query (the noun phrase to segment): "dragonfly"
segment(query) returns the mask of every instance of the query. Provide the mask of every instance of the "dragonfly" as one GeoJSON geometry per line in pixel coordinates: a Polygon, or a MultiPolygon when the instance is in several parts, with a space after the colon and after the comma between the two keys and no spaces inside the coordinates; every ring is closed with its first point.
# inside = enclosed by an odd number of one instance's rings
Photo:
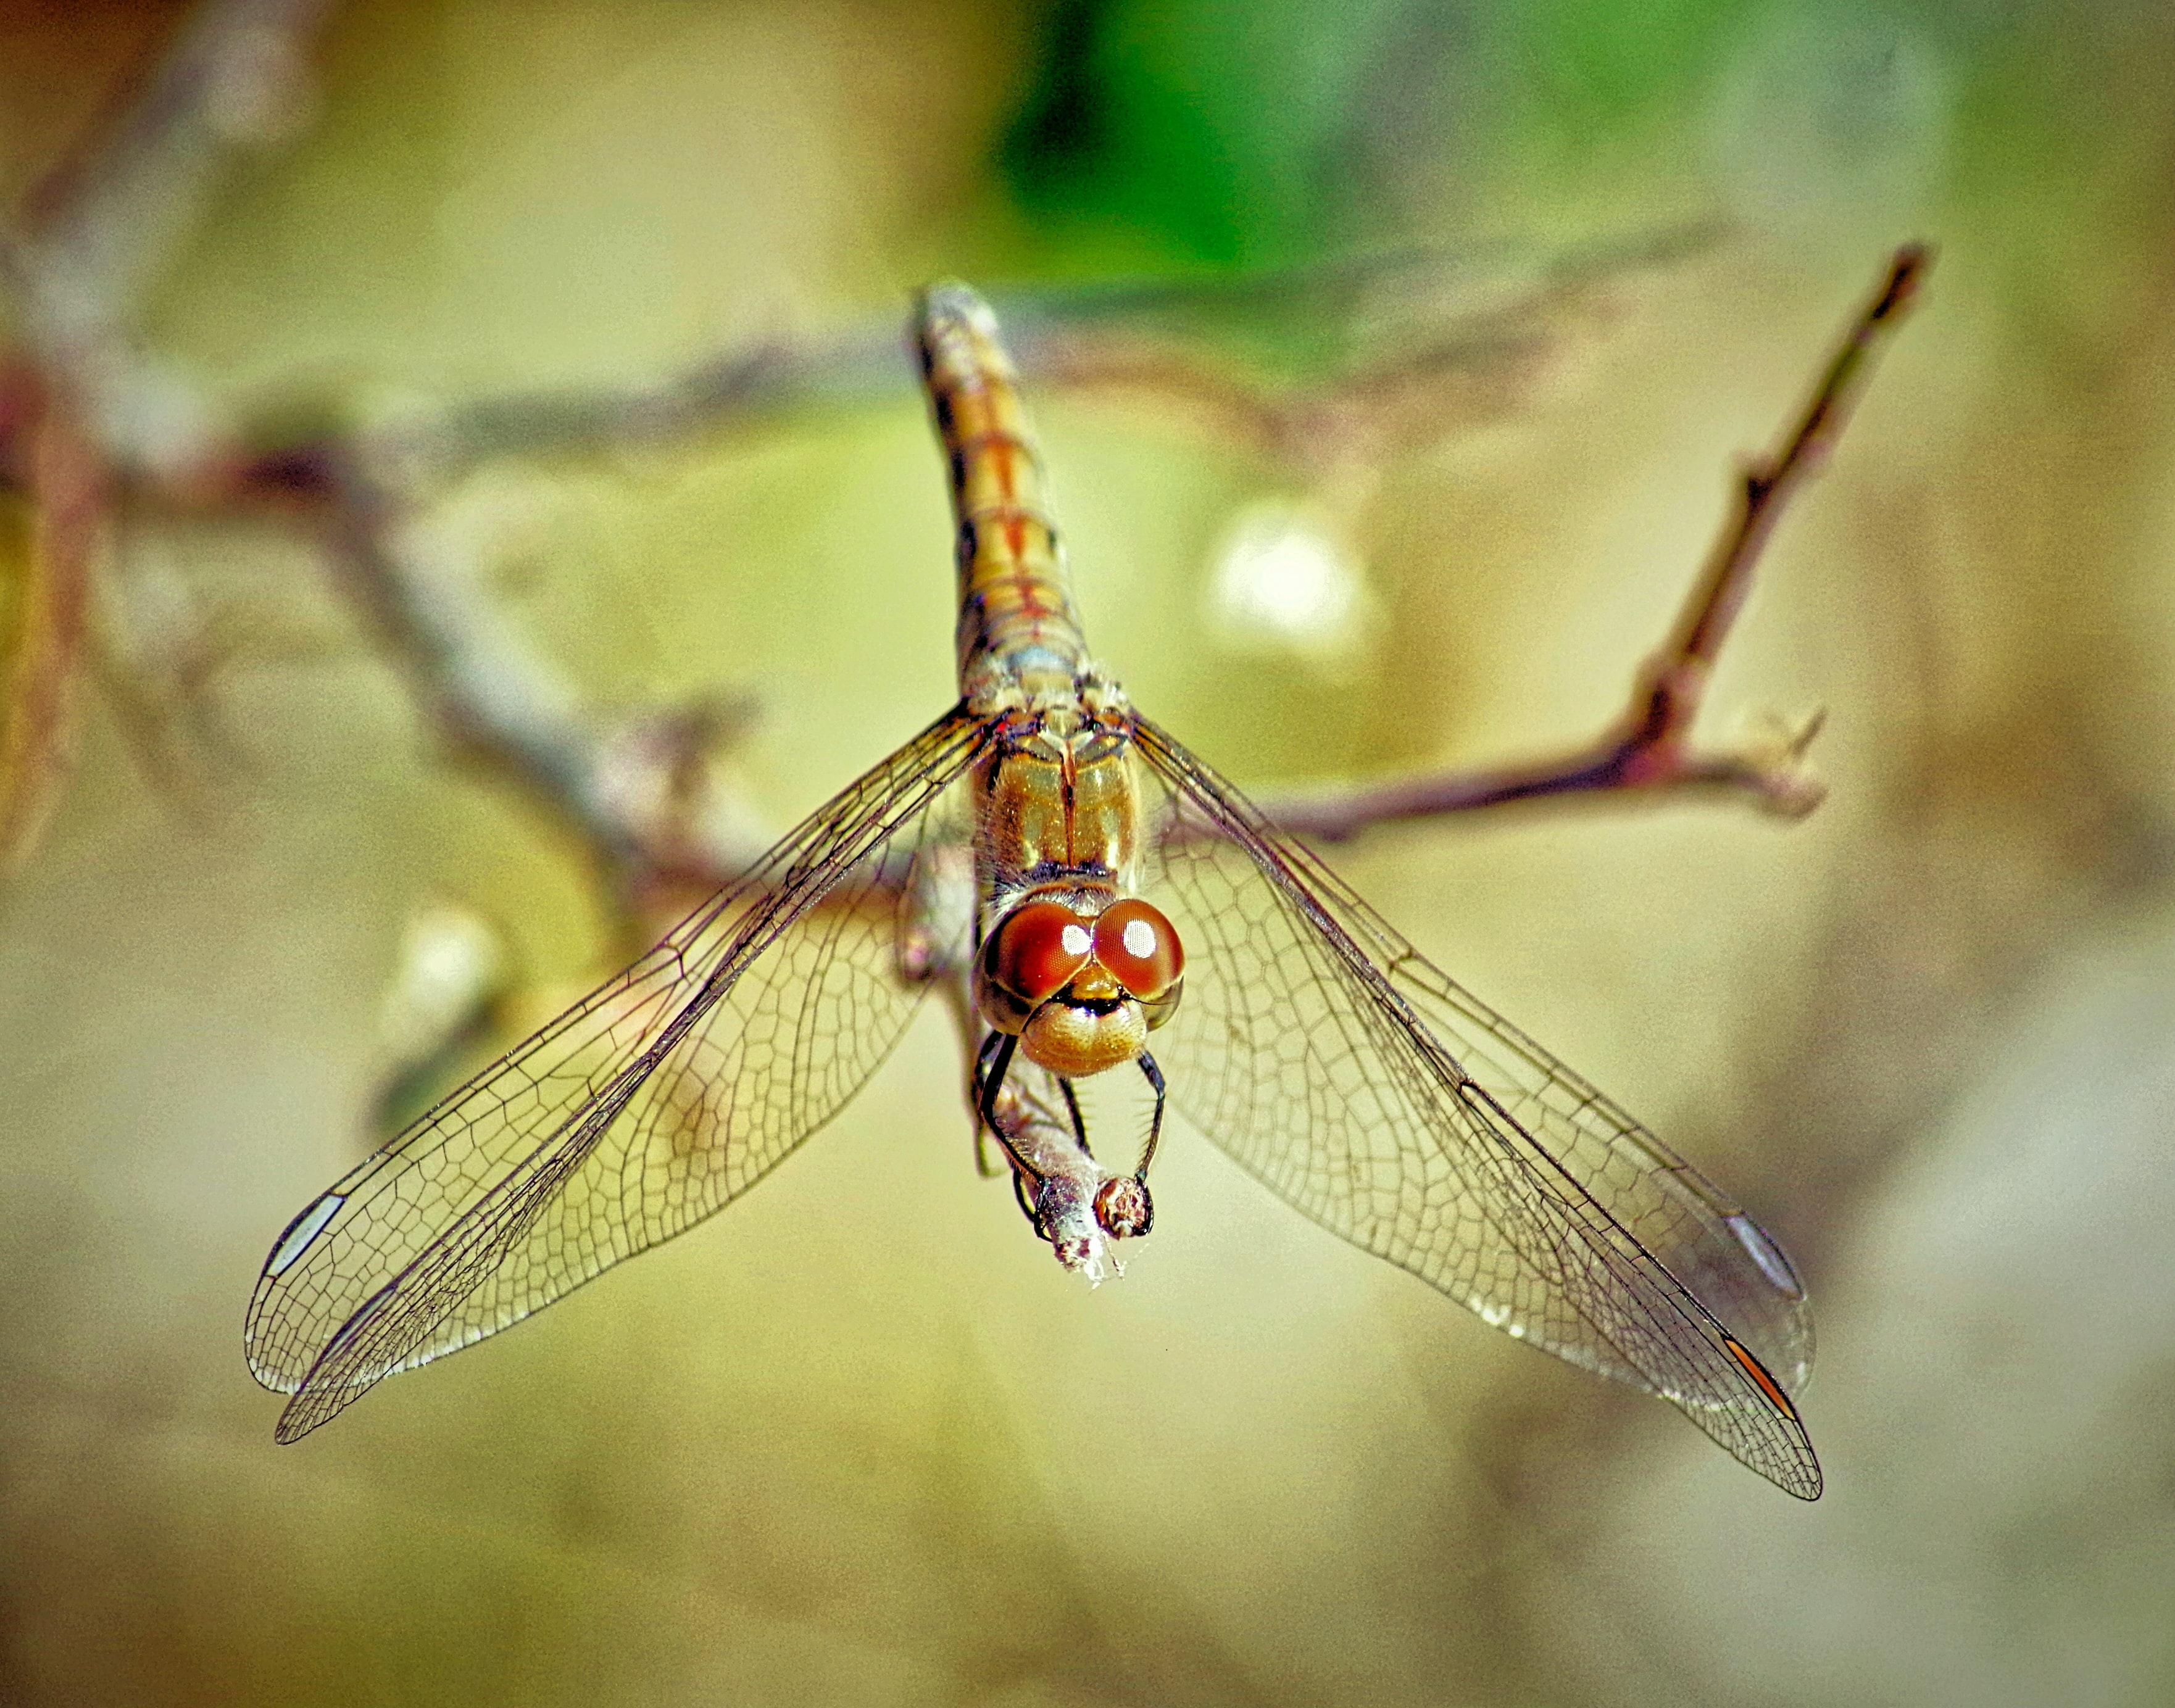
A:
{"type": "Polygon", "coordinates": [[[274,1242],[247,1308],[245,1352],[259,1381],[289,1396],[276,1439],[292,1442],[329,1420],[381,1380],[488,1337],[739,1198],[843,1109],[895,1047],[928,992],[942,989],[963,1028],[975,1141],[1062,1263],[1098,1282],[1154,1221],[1150,1174],[1169,1103],[1272,1192],[1342,1239],[1413,1273],[1512,1337],[1673,1404],[1731,1455],[1794,1496],[1816,1499],[1822,1476],[1796,1403],[1813,1355],[1808,1295],[1782,1248],[1729,1196],[1557,1058],[1440,972],[1306,848],[1133,702],[1086,647],[1018,380],[989,306],[964,285],[925,289],[911,328],[947,470],[957,534],[957,703],[824,805],[645,955],[473,1078],[302,1208],[274,1242]],[[1097,1156],[1076,1083],[1107,1073],[1136,1074],[1150,1110],[1137,1155],[1097,1156]]]}

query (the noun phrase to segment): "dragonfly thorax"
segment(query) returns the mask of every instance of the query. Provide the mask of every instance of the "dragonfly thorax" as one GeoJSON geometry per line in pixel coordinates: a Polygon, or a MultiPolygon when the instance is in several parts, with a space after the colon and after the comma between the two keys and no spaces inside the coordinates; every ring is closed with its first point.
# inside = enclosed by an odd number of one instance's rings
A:
{"type": "Polygon", "coordinates": [[[1184,956],[1174,927],[1156,908],[1136,897],[1121,898],[1108,886],[1084,885],[1033,890],[990,930],[975,961],[974,997],[979,1013],[993,1029],[1017,1036],[1028,1060],[1067,1079],[1088,1076],[1138,1058],[1148,1033],[1174,1013],[1182,986],[1184,956]]]}
{"type": "Polygon", "coordinates": [[[999,735],[971,773],[978,881],[983,894],[1001,907],[1031,888],[1071,881],[1121,888],[1131,884],[1142,836],[1142,801],[1129,727],[1075,702],[1008,714],[1001,721],[999,735]]]}

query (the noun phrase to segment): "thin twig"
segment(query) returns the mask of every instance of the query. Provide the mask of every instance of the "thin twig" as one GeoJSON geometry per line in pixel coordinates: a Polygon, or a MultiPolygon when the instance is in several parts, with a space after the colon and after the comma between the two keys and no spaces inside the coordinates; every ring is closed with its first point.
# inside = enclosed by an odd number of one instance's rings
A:
{"type": "Polygon", "coordinates": [[[1626,712],[1592,744],[1557,759],[1512,768],[1428,778],[1277,806],[1273,816],[1287,830],[1329,841],[1345,839],[1375,824],[1467,811],[1512,801],[1575,794],[1703,789],[1735,791],[1783,816],[1799,816],[1816,807],[1824,792],[1798,763],[1818,727],[1817,719],[1765,751],[1700,751],[1690,746],[1690,735],[1718,653],[1749,588],[1754,567],[1790,496],[1828,457],[1860,394],[1879,345],[1908,311],[1932,258],[1929,248],[1914,244],[1898,250],[1881,289],[1857,318],[1782,453],[1744,473],[1738,507],[1690,594],[1669,642],[1641,670],[1626,712]]]}
{"type": "MultiPolygon", "coordinates": [[[[1297,468],[1314,469],[1361,444],[1374,453],[1414,447],[1511,408],[1563,340],[1557,322],[1595,311],[1630,274],[1678,263],[1717,240],[1717,226],[1696,223],[1593,243],[1479,301],[1477,285],[1445,306],[1403,301],[1391,357],[1347,359],[1312,384],[1275,382],[1239,361],[1204,356],[1201,339],[1153,329],[1158,316],[1252,311],[1293,318],[1318,336],[1324,326],[1350,333],[1366,294],[1423,298],[1445,276],[1473,271],[1472,258],[1456,249],[1429,248],[1248,278],[994,294],[1018,369],[1032,384],[1136,400],[1297,468]]],[[[720,352],[658,379],[621,385],[540,391],[446,406],[372,434],[373,464],[412,495],[500,458],[643,450],[792,411],[866,406],[909,393],[913,380],[894,316],[833,333],[720,352]]],[[[276,477],[285,452],[270,452],[255,469],[237,471],[241,484],[276,477]]]]}
{"type": "Polygon", "coordinates": [[[187,23],[145,87],[100,146],[41,186],[33,199],[43,210],[36,238],[41,264],[79,289],[108,324],[122,321],[201,211],[230,153],[274,139],[290,128],[299,106],[306,51],[331,7],[332,0],[207,0],[187,23]]]}
{"type": "MultiPolygon", "coordinates": [[[[1566,322],[1607,318],[1622,282],[1635,273],[1678,263],[1716,241],[1721,228],[1705,221],[1597,243],[1562,257],[1491,301],[1464,300],[1447,316],[1427,304],[1434,276],[1448,270],[1453,257],[1431,249],[1345,263],[1232,286],[1233,307],[1261,298],[1299,300],[1312,327],[1329,326],[1391,350],[1385,358],[1353,352],[1326,377],[1304,383],[1275,382],[1238,361],[1210,358],[1194,347],[1033,311],[1006,317],[1022,371],[1060,386],[1152,403],[1164,420],[1191,415],[1207,431],[1306,475],[1414,452],[1458,431],[1507,414],[1531,393],[1551,361],[1564,355],[1566,322]],[[1367,323],[1384,317],[1392,324],[1387,332],[1367,323]]],[[[1105,293],[1088,300],[1099,307],[1173,306],[1169,288],[1105,293]]]]}
{"type": "MultiPolygon", "coordinates": [[[[910,377],[896,325],[888,321],[820,339],[773,342],[710,356],[659,381],[577,390],[540,391],[453,405],[372,435],[372,458],[411,492],[450,484],[483,464],[505,458],[572,456],[598,451],[637,452],[670,445],[785,412],[863,405],[909,391],[910,377]]],[[[271,453],[263,460],[265,472],[275,474],[283,453],[271,453]]],[[[246,469],[239,477],[247,485],[256,476],[246,469]]]]}

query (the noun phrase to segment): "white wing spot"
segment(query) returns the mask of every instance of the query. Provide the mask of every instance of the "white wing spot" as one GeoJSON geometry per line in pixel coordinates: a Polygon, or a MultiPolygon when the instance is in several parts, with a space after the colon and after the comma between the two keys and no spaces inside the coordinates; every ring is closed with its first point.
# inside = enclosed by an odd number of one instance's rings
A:
{"type": "Polygon", "coordinates": [[[292,1223],[267,1261],[266,1272],[276,1277],[293,1265],[318,1238],[346,1201],[344,1194],[327,1193],[292,1223]]]}
{"type": "Polygon", "coordinates": [[[1768,1280],[1782,1293],[1793,1299],[1803,1298],[1803,1288],[1782,1254],[1750,1218],[1741,1212],[1725,1217],[1725,1223],[1768,1280]]]}

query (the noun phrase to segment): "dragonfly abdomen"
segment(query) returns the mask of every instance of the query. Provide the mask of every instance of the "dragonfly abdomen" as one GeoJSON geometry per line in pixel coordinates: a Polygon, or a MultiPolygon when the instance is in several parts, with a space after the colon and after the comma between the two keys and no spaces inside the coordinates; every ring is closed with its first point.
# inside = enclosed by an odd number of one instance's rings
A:
{"type": "Polygon", "coordinates": [[[985,658],[1018,666],[1076,670],[1086,664],[1086,648],[1069,595],[1061,546],[1046,505],[1046,480],[1017,384],[1017,373],[1001,342],[994,316],[978,294],[963,285],[944,282],[925,291],[917,324],[917,341],[937,427],[946,454],[957,535],[958,594],[957,659],[963,686],[974,667],[985,658]]]}

